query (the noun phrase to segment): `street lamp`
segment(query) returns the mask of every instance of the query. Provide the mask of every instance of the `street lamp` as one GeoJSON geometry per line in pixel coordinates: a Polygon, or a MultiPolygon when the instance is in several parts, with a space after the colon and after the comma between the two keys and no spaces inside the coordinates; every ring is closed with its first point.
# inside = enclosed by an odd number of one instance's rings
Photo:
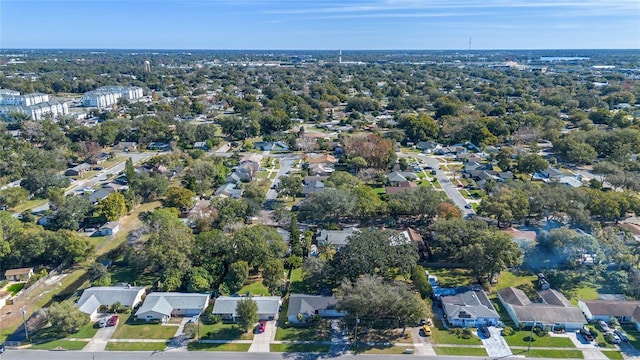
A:
{"type": "Polygon", "coordinates": [[[26,314],[27,312],[25,306],[22,306],[21,311],[22,311],[24,328],[26,338],[27,342],[29,340],[29,336],[27,327],[26,314]]]}

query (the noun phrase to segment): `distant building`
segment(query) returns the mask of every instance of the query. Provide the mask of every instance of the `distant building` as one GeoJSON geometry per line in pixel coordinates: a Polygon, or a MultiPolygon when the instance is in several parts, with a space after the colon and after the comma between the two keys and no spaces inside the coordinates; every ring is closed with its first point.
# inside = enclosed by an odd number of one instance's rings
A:
{"type": "Polygon", "coordinates": [[[61,103],[55,100],[50,100],[49,95],[42,93],[34,93],[22,95],[17,91],[0,89],[0,115],[7,120],[11,120],[12,113],[18,113],[26,115],[30,120],[42,120],[47,116],[56,117],[68,114],[68,107],[66,103],[61,103]]]}
{"type": "Polygon", "coordinates": [[[119,224],[117,221],[111,221],[113,222],[109,222],[101,227],[100,230],[100,234],[104,236],[108,236],[115,235],[119,230],[120,229],[119,224]]]}
{"type": "Polygon", "coordinates": [[[4,275],[6,280],[9,281],[28,281],[33,274],[33,268],[18,268],[16,269],[10,269],[6,270],[4,275]]]}
{"type": "Polygon", "coordinates": [[[129,100],[136,100],[143,97],[143,89],[139,87],[106,86],[88,92],[85,93],[82,99],[82,105],[86,107],[99,107],[97,108],[107,107],[116,103],[120,97],[129,100]]]}

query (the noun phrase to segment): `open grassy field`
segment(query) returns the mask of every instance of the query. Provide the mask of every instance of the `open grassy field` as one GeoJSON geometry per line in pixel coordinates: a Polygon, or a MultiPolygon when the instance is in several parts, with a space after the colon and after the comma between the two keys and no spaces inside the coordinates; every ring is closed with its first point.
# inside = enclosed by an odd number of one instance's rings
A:
{"type": "Polygon", "coordinates": [[[265,296],[269,296],[270,294],[268,289],[263,285],[262,281],[257,281],[246,285],[236,293],[245,295],[248,291],[251,295],[265,296]]]}
{"type": "Polygon", "coordinates": [[[163,342],[108,342],[105,349],[108,351],[161,351],[166,348],[167,344],[163,342]]]}
{"type": "Polygon", "coordinates": [[[117,328],[112,337],[115,339],[169,339],[174,336],[178,328],[177,326],[164,326],[160,324],[148,324],[144,323],[138,324],[134,324],[131,317],[128,315],[120,315],[119,323],[117,328]]]}
{"type": "Polygon", "coordinates": [[[467,286],[471,284],[472,278],[469,270],[465,269],[453,268],[433,268],[425,267],[429,274],[437,277],[441,287],[467,286]]]}

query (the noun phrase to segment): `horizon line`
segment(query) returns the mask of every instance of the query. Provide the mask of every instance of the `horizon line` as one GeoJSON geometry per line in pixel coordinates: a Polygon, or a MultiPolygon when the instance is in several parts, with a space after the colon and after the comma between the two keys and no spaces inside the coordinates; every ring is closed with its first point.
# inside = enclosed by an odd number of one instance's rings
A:
{"type": "Polygon", "coordinates": [[[444,49],[438,49],[434,48],[430,49],[374,49],[346,49],[342,48],[328,49],[310,49],[264,48],[248,48],[244,49],[238,48],[234,49],[214,48],[105,48],[63,47],[42,48],[38,47],[30,48],[0,48],[0,51],[31,50],[80,50],[103,51],[143,50],[148,51],[329,51],[384,51],[462,51],[466,52],[481,51],[551,51],[574,50],[587,50],[591,51],[608,50],[633,50],[640,51],[640,48],[548,48],[504,48],[470,49],[466,48],[444,49]]]}

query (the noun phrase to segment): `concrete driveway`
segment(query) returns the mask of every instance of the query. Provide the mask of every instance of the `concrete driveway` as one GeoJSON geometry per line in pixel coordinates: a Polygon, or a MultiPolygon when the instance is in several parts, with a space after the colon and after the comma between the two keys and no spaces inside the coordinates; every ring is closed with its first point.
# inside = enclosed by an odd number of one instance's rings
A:
{"type": "MultiPolygon", "coordinates": [[[[107,326],[99,329],[95,335],[84,348],[83,351],[94,352],[100,351],[104,351],[107,343],[111,338],[117,327],[118,326],[107,326]]],[[[104,318],[108,318],[112,315],[108,315],[104,318]]]]}
{"type": "Polygon", "coordinates": [[[431,342],[431,338],[424,335],[420,330],[423,327],[419,326],[420,327],[411,327],[410,329],[413,341],[414,349],[414,354],[416,355],[437,356],[434,350],[431,342]]]}
{"type": "Polygon", "coordinates": [[[276,320],[266,321],[265,331],[261,333],[255,333],[254,337],[248,352],[270,352],[270,348],[269,344],[275,339],[276,327],[276,320]]]}
{"type": "Polygon", "coordinates": [[[501,334],[501,329],[496,327],[491,326],[489,329],[492,337],[486,338],[478,331],[478,335],[480,338],[486,350],[489,357],[503,357],[511,355],[512,353],[507,343],[501,334]]]}

